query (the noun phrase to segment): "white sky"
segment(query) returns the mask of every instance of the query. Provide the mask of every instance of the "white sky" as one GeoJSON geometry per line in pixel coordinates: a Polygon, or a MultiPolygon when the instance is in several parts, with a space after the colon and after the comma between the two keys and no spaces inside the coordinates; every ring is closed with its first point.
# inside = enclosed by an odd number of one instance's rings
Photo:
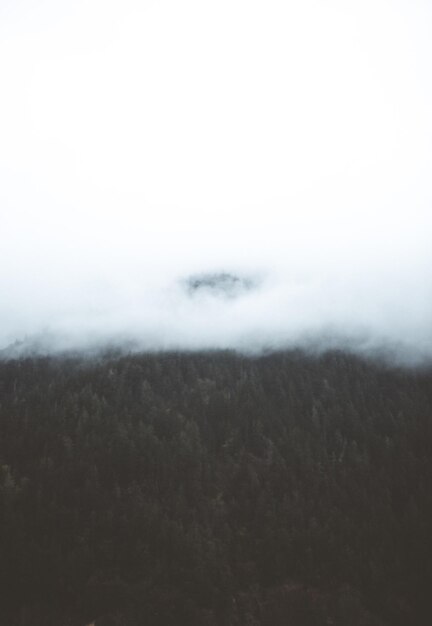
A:
{"type": "Polygon", "coordinates": [[[216,0],[145,0],[0,0],[0,345],[42,331],[71,335],[76,342],[123,333],[160,345],[228,346],[299,341],[304,334],[331,328],[344,335],[365,333],[375,341],[399,342],[411,349],[432,354],[432,6],[431,0],[216,0]],[[259,293],[234,303],[210,301],[190,304],[170,285],[178,276],[215,268],[267,276],[259,293]]]}

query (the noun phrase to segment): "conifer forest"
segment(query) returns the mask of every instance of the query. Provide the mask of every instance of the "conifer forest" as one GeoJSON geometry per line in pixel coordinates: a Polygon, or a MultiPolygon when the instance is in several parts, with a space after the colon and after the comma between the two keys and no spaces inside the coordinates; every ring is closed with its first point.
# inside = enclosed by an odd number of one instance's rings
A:
{"type": "Polygon", "coordinates": [[[432,623],[432,369],[398,367],[336,351],[318,355],[289,351],[251,357],[228,351],[137,354],[113,353],[96,356],[26,357],[0,361],[0,624],[6,626],[295,626],[427,626],[432,623]]]}

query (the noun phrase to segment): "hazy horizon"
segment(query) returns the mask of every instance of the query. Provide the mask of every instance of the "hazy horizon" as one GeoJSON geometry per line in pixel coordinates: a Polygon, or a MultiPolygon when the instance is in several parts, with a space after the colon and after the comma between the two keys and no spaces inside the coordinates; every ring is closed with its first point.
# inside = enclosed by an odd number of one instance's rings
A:
{"type": "Polygon", "coordinates": [[[0,350],[16,341],[38,337],[38,350],[91,347],[111,342],[133,341],[143,349],[232,348],[247,351],[316,345],[346,347],[362,352],[389,349],[400,359],[414,362],[432,358],[432,44],[432,4],[426,0],[311,1],[146,1],[4,1],[0,8],[0,77],[3,88],[0,110],[0,350]],[[229,296],[207,289],[192,296],[183,286],[188,277],[224,272],[252,282],[254,287],[229,296]]]}

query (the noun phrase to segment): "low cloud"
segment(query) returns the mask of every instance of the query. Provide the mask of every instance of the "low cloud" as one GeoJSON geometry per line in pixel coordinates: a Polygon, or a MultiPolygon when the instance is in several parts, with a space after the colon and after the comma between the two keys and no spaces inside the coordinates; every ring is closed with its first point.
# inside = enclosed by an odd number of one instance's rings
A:
{"type": "Polygon", "coordinates": [[[5,95],[0,105],[0,349],[51,351],[94,348],[113,343],[141,349],[232,348],[251,351],[301,346],[311,350],[337,346],[368,353],[384,352],[401,361],[418,362],[432,358],[432,121],[432,82],[430,74],[432,11],[429,3],[379,0],[359,2],[247,2],[240,0],[213,2],[98,2],[33,3],[23,0],[2,5],[0,33],[0,77],[5,95]]]}

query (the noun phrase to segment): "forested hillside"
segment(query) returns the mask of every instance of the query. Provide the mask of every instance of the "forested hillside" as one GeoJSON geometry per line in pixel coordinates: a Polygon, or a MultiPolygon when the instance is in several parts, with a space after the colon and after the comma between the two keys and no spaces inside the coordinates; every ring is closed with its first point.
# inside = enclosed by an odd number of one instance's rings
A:
{"type": "Polygon", "coordinates": [[[83,626],[88,623],[139,626],[427,626],[432,623],[432,372],[396,369],[337,352],[311,358],[294,351],[255,358],[222,352],[65,358],[30,358],[0,362],[0,623],[9,626],[83,626]]]}

